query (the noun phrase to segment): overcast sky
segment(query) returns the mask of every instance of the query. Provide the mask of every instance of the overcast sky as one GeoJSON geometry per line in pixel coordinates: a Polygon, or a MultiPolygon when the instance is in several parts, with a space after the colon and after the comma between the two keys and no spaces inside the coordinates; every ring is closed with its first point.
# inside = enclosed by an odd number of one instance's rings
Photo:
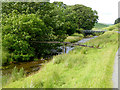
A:
{"type": "Polygon", "coordinates": [[[98,22],[103,23],[110,24],[114,24],[115,19],[119,18],[118,17],[118,3],[120,0],[50,0],[50,2],[57,1],[61,1],[68,5],[82,4],[86,6],[90,7],[94,10],[97,10],[99,18],[98,22]]]}

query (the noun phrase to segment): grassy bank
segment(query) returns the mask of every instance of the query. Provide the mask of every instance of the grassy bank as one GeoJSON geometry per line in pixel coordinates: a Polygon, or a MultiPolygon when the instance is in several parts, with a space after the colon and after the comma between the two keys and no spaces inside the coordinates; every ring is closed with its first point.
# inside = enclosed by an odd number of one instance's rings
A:
{"type": "Polygon", "coordinates": [[[73,51],[71,51],[67,54],[63,54],[56,56],[48,63],[39,71],[37,73],[30,76],[26,78],[22,78],[19,80],[14,82],[10,82],[3,87],[8,88],[112,88],[112,77],[114,60],[115,54],[118,48],[118,34],[115,32],[106,32],[105,34],[101,35],[93,40],[91,40],[85,44],[90,45],[92,45],[101,47],[101,49],[82,47],[77,46],[73,51]]]}
{"type": "Polygon", "coordinates": [[[103,28],[104,30],[113,31],[118,31],[118,28],[120,28],[120,23],[107,27],[103,28]]]}
{"type": "Polygon", "coordinates": [[[72,35],[67,37],[64,41],[66,42],[70,42],[73,43],[78,41],[82,39],[83,39],[84,35],[82,34],[75,33],[73,34],[72,35]]]}
{"type": "Polygon", "coordinates": [[[111,26],[108,24],[98,23],[97,22],[92,30],[101,30],[103,28],[111,26]]]}

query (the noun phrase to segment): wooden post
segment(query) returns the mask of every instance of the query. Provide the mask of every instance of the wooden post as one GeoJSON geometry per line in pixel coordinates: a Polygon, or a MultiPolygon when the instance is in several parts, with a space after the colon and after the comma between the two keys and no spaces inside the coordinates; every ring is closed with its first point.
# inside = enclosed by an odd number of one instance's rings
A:
{"type": "Polygon", "coordinates": [[[67,53],[67,48],[65,43],[65,53],[67,53]]]}
{"type": "Polygon", "coordinates": [[[63,49],[62,50],[64,54],[64,50],[65,48],[63,43],[63,49]]]}

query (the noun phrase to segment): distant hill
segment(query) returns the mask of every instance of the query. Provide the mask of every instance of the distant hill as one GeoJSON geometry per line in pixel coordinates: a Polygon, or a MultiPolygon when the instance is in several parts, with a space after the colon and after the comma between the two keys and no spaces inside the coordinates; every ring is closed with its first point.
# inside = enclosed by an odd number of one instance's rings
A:
{"type": "Polygon", "coordinates": [[[100,23],[96,23],[93,29],[91,30],[96,30],[100,29],[111,26],[113,24],[108,24],[100,23]]]}

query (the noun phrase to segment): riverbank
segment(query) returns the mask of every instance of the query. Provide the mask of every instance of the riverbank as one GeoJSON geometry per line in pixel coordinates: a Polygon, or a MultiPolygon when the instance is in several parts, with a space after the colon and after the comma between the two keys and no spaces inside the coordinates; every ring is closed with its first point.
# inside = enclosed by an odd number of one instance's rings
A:
{"type": "MultiPolygon", "coordinates": [[[[12,72],[14,67],[15,67],[19,70],[22,68],[24,68],[24,71],[27,76],[34,73],[40,69],[44,64],[45,62],[49,62],[52,58],[54,55],[52,56],[47,57],[49,58],[44,58],[34,61],[25,62],[11,63],[9,65],[3,66],[0,68],[2,71],[2,73],[3,77],[7,77],[5,76],[11,74],[11,72],[12,72]]],[[[75,42],[75,44],[79,44],[82,43],[82,44],[88,41],[97,37],[98,36],[96,36],[85,38],[84,39],[82,34],[75,33],[71,36],[74,38],[78,38],[82,37],[81,40],[78,41],[79,40],[75,40],[78,42],[75,42]]],[[[66,46],[66,53],[70,53],[68,52],[74,49],[74,47],[72,46],[66,46]]],[[[63,52],[64,51],[61,52],[57,52],[57,53],[62,54],[63,52]]],[[[60,48],[63,49],[62,45],[60,48]]],[[[70,36],[69,36],[67,37],[72,37],[70,36]]],[[[70,40],[73,41],[73,39],[70,40]]],[[[64,50],[65,53],[65,48],[64,50]]],[[[5,79],[4,81],[6,81],[5,79]]]]}
{"type": "Polygon", "coordinates": [[[56,56],[53,57],[53,60],[48,63],[46,63],[45,67],[44,67],[39,71],[37,73],[30,76],[26,78],[23,78],[17,81],[8,83],[3,87],[10,88],[52,88],[112,88],[112,79],[111,81],[113,71],[113,67],[115,54],[118,48],[117,46],[118,44],[118,34],[115,32],[106,32],[106,33],[94,39],[93,39],[86,43],[87,45],[91,45],[101,47],[101,49],[91,48],[85,47],[81,47],[77,46],[73,51],[71,51],[67,54],[63,54],[56,56]]]}
{"type": "Polygon", "coordinates": [[[67,37],[64,41],[65,42],[69,42],[73,43],[78,41],[84,38],[84,35],[82,34],[75,33],[73,34],[72,35],[67,37]]]}

